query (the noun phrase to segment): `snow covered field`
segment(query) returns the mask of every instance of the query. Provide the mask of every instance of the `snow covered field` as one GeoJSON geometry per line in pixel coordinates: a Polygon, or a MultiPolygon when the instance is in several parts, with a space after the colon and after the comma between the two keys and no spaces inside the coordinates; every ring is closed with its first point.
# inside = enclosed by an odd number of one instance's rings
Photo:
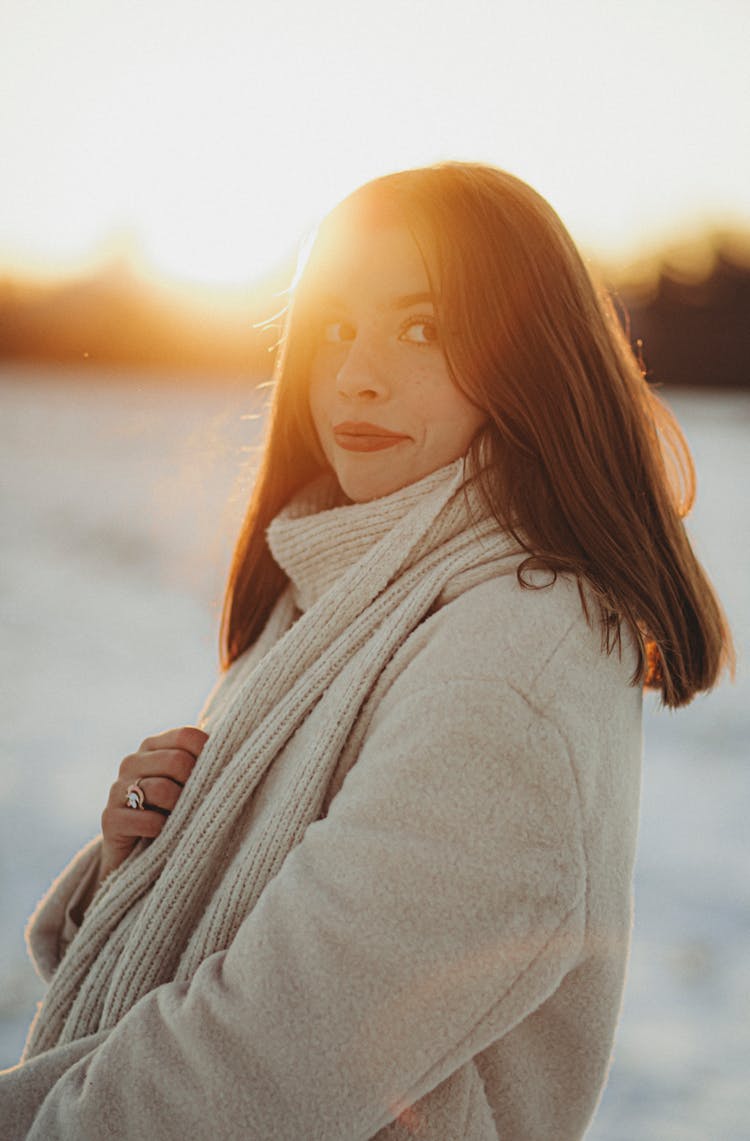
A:
{"type": "MultiPolygon", "coordinates": [[[[99,815],[120,760],[151,732],[193,720],[215,675],[216,635],[224,573],[248,483],[247,462],[258,434],[260,399],[249,386],[169,383],[112,374],[102,380],[6,367],[0,373],[0,465],[2,736],[0,747],[0,1067],[16,1061],[41,988],[25,958],[22,930],[27,915],[51,879],[83,842],[98,830],[99,815]]],[[[737,680],[675,715],[648,708],[633,952],[611,1078],[588,1141],[745,1141],[750,1135],[750,867],[746,820],[750,806],[750,682],[747,663],[750,630],[750,394],[670,394],[694,452],[700,491],[691,526],[696,547],[720,591],[741,651],[737,680]]]]}

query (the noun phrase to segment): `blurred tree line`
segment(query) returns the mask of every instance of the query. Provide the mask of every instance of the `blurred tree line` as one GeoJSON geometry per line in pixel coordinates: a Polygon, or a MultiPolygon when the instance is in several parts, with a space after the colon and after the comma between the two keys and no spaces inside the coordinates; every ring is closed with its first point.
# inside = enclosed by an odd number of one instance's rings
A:
{"type": "Polygon", "coordinates": [[[689,247],[684,258],[667,256],[640,276],[626,276],[620,282],[614,274],[607,283],[613,294],[620,318],[632,344],[645,366],[648,379],[657,384],[696,386],[718,386],[732,388],[750,386],[750,247],[746,236],[719,235],[702,241],[702,257],[691,260],[689,247]]]}
{"type": "MultiPolygon", "coordinates": [[[[192,294],[138,277],[123,260],[109,265],[89,277],[44,286],[0,279],[0,359],[88,367],[97,365],[221,376],[231,374],[262,378],[269,374],[280,325],[270,319],[284,306],[284,289],[292,276],[293,266],[282,266],[273,276],[245,293],[205,292],[192,294]]],[[[699,274],[667,259],[632,277],[604,274],[626,331],[645,364],[649,381],[670,385],[738,387],[750,385],[750,259],[745,242],[725,236],[711,239],[709,264],[699,274]]]]}

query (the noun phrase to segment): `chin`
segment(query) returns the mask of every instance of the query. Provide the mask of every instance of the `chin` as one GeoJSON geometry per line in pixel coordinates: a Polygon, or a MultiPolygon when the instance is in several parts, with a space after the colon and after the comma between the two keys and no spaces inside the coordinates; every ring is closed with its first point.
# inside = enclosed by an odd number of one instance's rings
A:
{"type": "Polygon", "coordinates": [[[339,470],[335,473],[342,491],[349,500],[354,503],[363,503],[388,496],[420,478],[420,474],[412,477],[405,473],[401,475],[393,471],[374,472],[358,471],[345,471],[339,470]]]}
{"type": "Polygon", "coordinates": [[[357,503],[364,503],[387,495],[408,483],[408,476],[404,476],[403,480],[399,479],[396,465],[387,462],[382,454],[363,455],[354,453],[350,454],[345,453],[336,455],[335,450],[333,455],[329,455],[329,464],[343,493],[350,502],[357,503]]]}
{"type": "Polygon", "coordinates": [[[364,503],[385,497],[407,486],[408,482],[361,480],[344,481],[338,480],[345,496],[353,503],[364,503]]]}

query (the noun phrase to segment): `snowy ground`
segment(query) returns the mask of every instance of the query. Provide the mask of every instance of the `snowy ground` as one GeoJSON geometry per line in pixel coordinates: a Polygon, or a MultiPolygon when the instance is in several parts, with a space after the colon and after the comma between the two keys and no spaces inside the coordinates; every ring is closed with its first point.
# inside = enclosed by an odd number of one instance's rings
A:
{"type": "MultiPolygon", "coordinates": [[[[28,912],[59,868],[98,827],[99,815],[120,759],[152,731],[193,720],[214,675],[216,632],[224,573],[248,481],[247,464],[258,430],[259,397],[247,386],[151,383],[145,378],[107,376],[106,383],[8,367],[0,372],[0,464],[2,556],[0,594],[2,691],[0,761],[0,1067],[16,1061],[40,988],[25,957],[22,930],[28,912]]],[[[696,547],[720,590],[742,655],[737,680],[676,715],[647,709],[643,805],[636,884],[636,924],[627,991],[610,1081],[588,1141],[746,1141],[750,1134],[750,869],[746,822],[750,798],[750,680],[746,661],[750,635],[750,394],[682,394],[670,396],[693,449],[699,477],[699,498],[691,527],[696,547]]]]}

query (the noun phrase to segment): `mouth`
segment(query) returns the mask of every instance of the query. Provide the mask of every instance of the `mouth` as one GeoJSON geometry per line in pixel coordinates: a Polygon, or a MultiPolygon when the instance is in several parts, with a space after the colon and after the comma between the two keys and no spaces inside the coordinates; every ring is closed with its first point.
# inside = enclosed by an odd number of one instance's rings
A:
{"type": "Polygon", "coordinates": [[[391,448],[411,438],[407,435],[393,432],[380,426],[367,422],[343,422],[333,427],[333,434],[337,445],[348,451],[367,452],[376,451],[391,448]]]}

